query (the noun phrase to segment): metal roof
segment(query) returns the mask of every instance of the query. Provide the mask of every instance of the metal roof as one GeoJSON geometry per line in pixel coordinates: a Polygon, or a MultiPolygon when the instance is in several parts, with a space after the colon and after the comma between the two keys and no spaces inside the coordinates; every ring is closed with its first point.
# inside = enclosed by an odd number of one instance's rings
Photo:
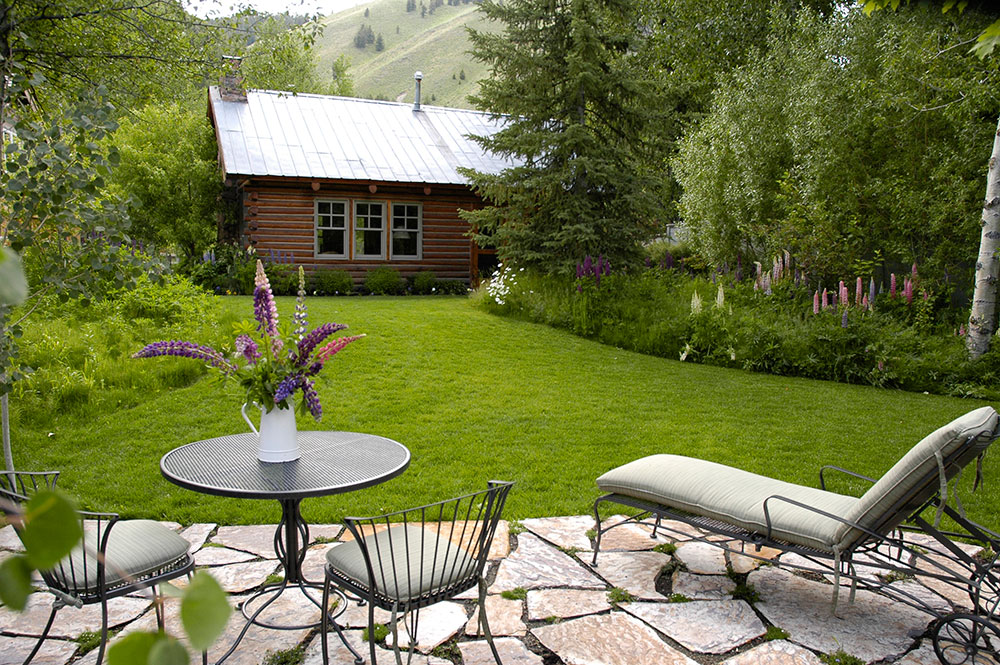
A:
{"type": "Polygon", "coordinates": [[[418,112],[409,104],[340,97],[267,91],[247,91],[245,101],[224,101],[217,87],[210,87],[209,96],[225,175],[297,177],[319,179],[338,179],[439,184],[466,184],[467,180],[456,171],[458,166],[495,174],[513,163],[483,151],[468,135],[491,135],[501,128],[501,122],[484,113],[466,110],[422,105],[418,112]]]}

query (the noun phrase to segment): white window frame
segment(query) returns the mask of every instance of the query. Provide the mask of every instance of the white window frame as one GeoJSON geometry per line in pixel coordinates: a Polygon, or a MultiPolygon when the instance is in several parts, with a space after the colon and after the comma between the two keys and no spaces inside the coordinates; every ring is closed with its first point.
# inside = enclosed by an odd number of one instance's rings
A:
{"type": "MultiPolygon", "coordinates": [[[[355,260],[364,259],[374,259],[385,260],[386,256],[387,220],[387,214],[388,202],[381,200],[355,199],[352,203],[352,241],[353,257],[355,260]],[[358,226],[359,219],[358,210],[358,205],[368,205],[375,204],[380,205],[382,212],[381,217],[380,240],[379,244],[380,250],[380,254],[364,254],[360,253],[357,241],[358,232],[372,231],[376,229],[358,226]]],[[[372,216],[367,214],[366,219],[372,216]]]]}
{"type": "Polygon", "coordinates": [[[342,199],[317,199],[314,203],[314,256],[321,258],[344,259],[349,258],[351,237],[349,233],[352,227],[350,214],[351,208],[350,201],[342,199]],[[341,255],[329,252],[321,253],[320,230],[329,231],[341,231],[344,236],[344,251],[341,255]],[[325,203],[331,204],[331,211],[328,216],[332,219],[334,216],[332,212],[332,204],[342,204],[344,208],[343,218],[344,223],[342,228],[330,226],[320,226],[321,219],[320,206],[325,203]]]}
{"type": "Polygon", "coordinates": [[[423,228],[422,204],[418,202],[404,201],[394,201],[389,204],[390,211],[388,224],[390,259],[422,260],[423,228]],[[395,254],[392,249],[393,245],[393,234],[397,229],[394,227],[395,217],[393,208],[397,205],[417,207],[416,218],[417,225],[416,229],[404,228],[397,230],[415,232],[417,235],[417,241],[416,254],[395,254]]]}

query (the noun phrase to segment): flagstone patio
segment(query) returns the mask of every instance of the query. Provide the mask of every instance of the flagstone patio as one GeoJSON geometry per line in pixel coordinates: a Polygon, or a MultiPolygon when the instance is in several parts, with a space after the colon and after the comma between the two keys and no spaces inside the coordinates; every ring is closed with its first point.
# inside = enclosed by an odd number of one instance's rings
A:
{"type": "MultiPolygon", "coordinates": [[[[492,549],[486,612],[504,665],[692,665],[820,665],[819,654],[841,650],[869,662],[927,665],[938,663],[928,638],[921,639],[932,617],[872,593],[860,592],[853,606],[842,602],[840,618],[830,615],[831,585],[744,557],[724,555],[722,550],[692,540],[652,539],[649,530],[631,523],[606,534],[597,566],[591,566],[590,516],[527,519],[518,524],[503,524],[492,549]],[[751,605],[739,591],[752,587],[758,599],[751,605]],[[667,554],[671,547],[653,549],[664,543],[676,543],[676,551],[667,554]],[[736,573],[734,581],[727,573],[727,566],[736,573]]],[[[191,542],[198,566],[211,570],[237,606],[280,568],[273,552],[274,525],[234,527],[199,524],[186,527],[167,522],[191,542]]],[[[476,635],[475,590],[452,602],[443,602],[422,611],[418,631],[419,665],[487,665],[494,662],[486,642],[476,635]]],[[[94,665],[97,650],[80,656],[75,640],[82,632],[100,629],[99,607],[60,610],[50,638],[33,662],[42,665],[94,665]]],[[[227,662],[233,665],[265,664],[271,653],[302,647],[305,665],[321,664],[317,630],[276,631],[253,627],[227,662]]],[[[18,615],[0,607],[0,665],[21,663],[46,619],[52,596],[33,594],[26,612],[18,615]]],[[[120,634],[156,628],[150,599],[128,596],[110,602],[112,622],[120,634]]],[[[311,526],[311,543],[304,568],[307,579],[322,579],[323,556],[343,533],[338,525],[311,526]]],[[[296,593],[286,593],[275,604],[277,613],[302,624],[318,620],[318,609],[296,593]]],[[[349,641],[367,658],[360,631],[367,621],[367,609],[352,603],[340,619],[349,641]]],[[[236,611],[225,635],[209,654],[220,658],[244,624],[236,611]]],[[[0,530],[0,560],[19,548],[18,541],[9,527],[0,530]]],[[[353,664],[353,656],[331,635],[332,663],[353,664]]],[[[962,606],[968,598],[938,596],[932,588],[919,589],[943,606],[962,606]]],[[[167,601],[168,630],[179,625],[176,605],[167,601]]],[[[381,663],[395,662],[390,651],[379,650],[381,663]]],[[[377,612],[377,621],[389,622],[389,613],[377,612]]],[[[781,562],[776,551],[764,553],[781,562]]]]}

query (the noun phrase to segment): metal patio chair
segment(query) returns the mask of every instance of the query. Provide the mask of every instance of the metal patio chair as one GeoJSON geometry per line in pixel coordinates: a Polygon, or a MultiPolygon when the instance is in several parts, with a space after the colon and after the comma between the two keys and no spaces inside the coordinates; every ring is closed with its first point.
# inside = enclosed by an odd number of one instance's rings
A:
{"type": "MultiPolygon", "coordinates": [[[[26,665],[34,658],[49,633],[58,610],[66,606],[81,607],[85,605],[100,603],[102,612],[101,639],[96,665],[102,664],[107,644],[108,630],[108,600],[176,578],[190,574],[195,563],[189,552],[189,544],[184,538],[153,520],[120,520],[116,513],[78,511],[84,533],[83,542],[52,569],[39,571],[48,591],[54,595],[51,613],[38,641],[24,662],[26,665]]],[[[20,472],[0,471],[0,497],[4,514],[10,516],[14,511],[14,504],[23,504],[37,491],[55,487],[60,472],[20,472]]],[[[155,603],[158,628],[162,630],[164,621],[160,603],[155,603]]],[[[202,662],[206,661],[207,655],[202,653],[202,662]]]]}
{"type": "Polygon", "coordinates": [[[764,547],[799,555],[801,563],[779,560],[781,566],[832,577],[832,611],[836,614],[842,579],[850,580],[850,600],[858,589],[881,593],[935,618],[930,638],[939,659],[944,665],[975,665],[1000,661],[1000,535],[968,519],[957,498],[957,483],[963,468],[982,457],[1000,433],[1000,415],[988,405],[969,412],[927,435],[878,480],[834,466],[820,468],[818,488],[790,483],[708,461],[671,454],[652,455],[610,470],[597,479],[598,487],[607,492],[593,504],[598,527],[593,562],[596,566],[602,537],[609,529],[631,522],[647,522],[654,538],[658,532],[684,534],[684,525],[697,527],[703,534],[698,539],[725,550],[753,558],[768,559],[759,551],[764,547]],[[919,594],[891,583],[900,577],[933,580],[967,597],[972,612],[961,606],[939,605],[930,594],[919,594]],[[826,490],[823,470],[835,471],[865,482],[870,487],[860,498],[826,490]],[[602,526],[599,509],[606,501],[638,509],[643,513],[602,526]],[[983,560],[959,548],[955,539],[973,540],[986,549],[983,560]],[[946,514],[958,530],[945,532],[937,523],[946,514]],[[911,536],[915,532],[925,537],[918,546],[911,536]],[[932,524],[924,516],[925,512],[936,514],[932,524]],[[956,509],[947,504],[949,497],[955,499],[956,509]],[[875,568],[881,576],[869,574],[875,568]]]}
{"type": "MultiPolygon", "coordinates": [[[[501,661],[493,641],[485,610],[486,587],[484,569],[505,501],[513,482],[490,481],[486,490],[419,507],[369,518],[346,518],[345,523],[354,540],[332,548],[326,557],[323,607],[329,607],[330,585],[335,584],[368,604],[368,629],[371,665],[376,665],[374,608],[392,611],[390,626],[397,665],[401,665],[397,619],[401,613],[410,637],[407,663],[412,657],[415,647],[420,609],[457,595],[478,584],[479,623],[498,665],[501,661]]],[[[324,665],[328,662],[329,613],[324,611],[322,622],[322,645],[324,665]]]]}

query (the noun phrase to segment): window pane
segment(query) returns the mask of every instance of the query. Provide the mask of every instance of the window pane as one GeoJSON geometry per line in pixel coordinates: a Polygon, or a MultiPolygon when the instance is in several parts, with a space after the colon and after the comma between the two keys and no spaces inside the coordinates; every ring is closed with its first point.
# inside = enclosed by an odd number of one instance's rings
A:
{"type": "Polygon", "coordinates": [[[327,253],[341,255],[345,255],[345,235],[344,231],[326,230],[321,230],[318,232],[319,246],[319,252],[323,254],[327,253]]]}
{"type": "Polygon", "coordinates": [[[392,236],[392,252],[394,256],[418,256],[418,233],[411,231],[393,231],[392,236]]]}
{"type": "Polygon", "coordinates": [[[380,256],[382,253],[381,243],[382,239],[382,233],[378,230],[371,231],[367,230],[357,230],[355,237],[355,255],[380,256]]]}

